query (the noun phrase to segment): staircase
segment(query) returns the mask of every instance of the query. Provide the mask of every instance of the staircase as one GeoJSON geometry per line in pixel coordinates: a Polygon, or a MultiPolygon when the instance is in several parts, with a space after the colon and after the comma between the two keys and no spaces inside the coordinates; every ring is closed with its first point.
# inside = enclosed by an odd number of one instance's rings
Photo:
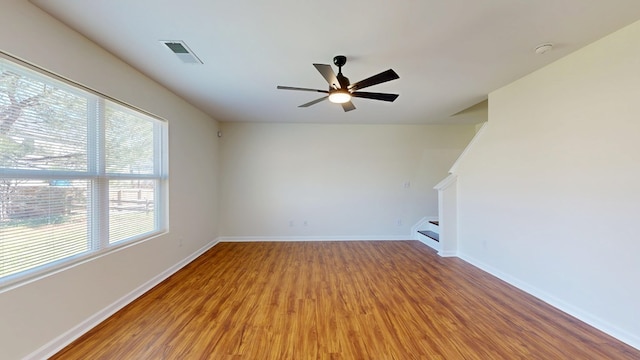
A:
{"type": "Polygon", "coordinates": [[[439,238],[439,221],[437,220],[433,220],[428,222],[428,226],[427,229],[423,230],[418,230],[417,232],[422,235],[427,237],[438,242],[440,241],[439,238]]]}

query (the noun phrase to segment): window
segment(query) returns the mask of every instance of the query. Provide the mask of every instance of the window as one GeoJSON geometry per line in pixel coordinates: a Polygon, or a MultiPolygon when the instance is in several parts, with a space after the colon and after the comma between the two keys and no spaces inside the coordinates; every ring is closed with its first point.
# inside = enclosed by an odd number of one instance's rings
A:
{"type": "Polygon", "coordinates": [[[3,55],[0,59],[0,286],[33,276],[162,232],[166,230],[166,167],[167,127],[166,122],[80,86],[3,55]]]}

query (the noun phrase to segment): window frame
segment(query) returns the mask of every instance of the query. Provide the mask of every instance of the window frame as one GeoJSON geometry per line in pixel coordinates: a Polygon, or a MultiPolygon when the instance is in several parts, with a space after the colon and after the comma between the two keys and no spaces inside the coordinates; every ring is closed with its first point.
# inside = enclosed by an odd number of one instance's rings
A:
{"type": "Polygon", "coordinates": [[[90,199],[88,206],[88,217],[86,226],[88,247],[86,251],[11,274],[0,277],[0,293],[77,265],[154,238],[169,231],[169,188],[168,163],[169,131],[168,121],[156,115],[104,94],[4,52],[0,50],[0,59],[26,69],[19,69],[19,73],[56,86],[62,86],[64,90],[87,99],[88,104],[87,119],[87,166],[85,171],[63,170],[41,170],[0,168],[0,178],[44,180],[87,180],[90,199]],[[106,171],[106,142],[105,137],[106,129],[106,111],[107,101],[123,110],[152,121],[153,127],[153,166],[154,170],[152,174],[136,174],[110,173],[106,171]],[[132,236],[111,243],[108,232],[109,224],[109,183],[113,180],[154,180],[154,230],[132,236]]]}

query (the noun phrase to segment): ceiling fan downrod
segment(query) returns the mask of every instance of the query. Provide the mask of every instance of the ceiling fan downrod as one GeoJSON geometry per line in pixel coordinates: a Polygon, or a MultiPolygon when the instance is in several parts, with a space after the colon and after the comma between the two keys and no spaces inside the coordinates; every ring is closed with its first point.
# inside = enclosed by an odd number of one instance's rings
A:
{"type": "Polygon", "coordinates": [[[340,86],[340,88],[345,89],[350,85],[348,78],[347,78],[342,74],[341,69],[346,63],[347,59],[346,56],[342,55],[338,55],[333,58],[334,65],[335,64],[338,68],[339,70],[337,75],[336,76],[340,86]]]}

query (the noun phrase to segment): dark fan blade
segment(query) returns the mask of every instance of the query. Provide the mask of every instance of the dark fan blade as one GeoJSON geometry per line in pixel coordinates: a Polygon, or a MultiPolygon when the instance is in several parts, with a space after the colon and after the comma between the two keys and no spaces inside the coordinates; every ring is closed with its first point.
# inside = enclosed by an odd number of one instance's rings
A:
{"type": "Polygon", "coordinates": [[[397,79],[400,77],[391,69],[388,70],[373,76],[350,85],[349,90],[353,92],[354,91],[378,84],[386,82],[397,79]]]}
{"type": "Polygon", "coordinates": [[[341,104],[345,112],[352,111],[350,110],[355,110],[356,108],[350,100],[349,102],[348,102],[341,104]]]}
{"type": "Polygon", "coordinates": [[[331,88],[340,88],[340,85],[335,73],[331,66],[326,64],[313,64],[314,66],[321,74],[329,84],[331,88]]]}
{"type": "Polygon", "coordinates": [[[323,96],[325,97],[322,97],[313,101],[303,104],[297,107],[308,107],[315,104],[325,100],[328,99],[328,96],[323,96]]]}
{"type": "Polygon", "coordinates": [[[313,89],[296,87],[282,86],[277,86],[277,89],[291,90],[306,91],[317,92],[324,93],[328,93],[328,91],[326,90],[313,89]]]}
{"type": "Polygon", "coordinates": [[[400,95],[396,94],[380,93],[364,92],[353,92],[351,95],[354,97],[364,98],[392,102],[400,95]]]}

